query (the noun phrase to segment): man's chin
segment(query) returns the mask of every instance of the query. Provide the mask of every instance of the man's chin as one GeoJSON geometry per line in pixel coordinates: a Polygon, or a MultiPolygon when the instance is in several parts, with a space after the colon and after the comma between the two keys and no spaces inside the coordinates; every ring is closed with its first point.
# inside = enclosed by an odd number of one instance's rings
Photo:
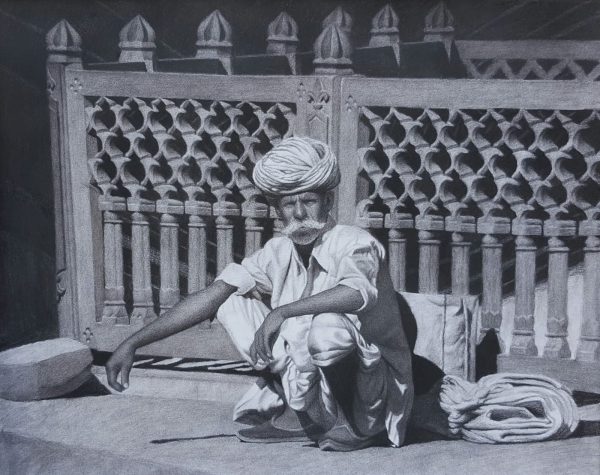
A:
{"type": "Polygon", "coordinates": [[[304,234],[304,233],[300,235],[293,233],[287,236],[296,244],[301,245],[308,245],[316,241],[320,234],[321,233],[316,233],[304,234]]]}

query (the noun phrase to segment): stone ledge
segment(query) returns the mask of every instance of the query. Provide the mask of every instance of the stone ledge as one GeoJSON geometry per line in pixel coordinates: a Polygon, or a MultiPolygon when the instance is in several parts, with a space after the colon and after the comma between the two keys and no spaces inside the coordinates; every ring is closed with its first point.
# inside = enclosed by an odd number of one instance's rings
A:
{"type": "Polygon", "coordinates": [[[94,366],[91,372],[114,394],[120,394],[126,396],[136,396],[175,399],[214,401],[225,403],[235,404],[245,393],[257,378],[253,376],[200,372],[189,372],[133,368],[130,374],[129,388],[122,393],[117,393],[108,386],[104,367],[94,366]]]}

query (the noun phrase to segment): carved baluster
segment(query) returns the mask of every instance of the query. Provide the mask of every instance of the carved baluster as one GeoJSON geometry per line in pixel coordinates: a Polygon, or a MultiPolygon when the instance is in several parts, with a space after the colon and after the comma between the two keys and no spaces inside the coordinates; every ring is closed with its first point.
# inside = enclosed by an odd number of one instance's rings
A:
{"type": "Polygon", "coordinates": [[[445,229],[452,232],[451,242],[452,256],[452,266],[451,270],[452,284],[452,293],[456,295],[465,295],[469,294],[469,288],[470,278],[469,274],[470,258],[470,251],[471,243],[466,234],[473,234],[476,230],[475,218],[470,216],[464,216],[451,216],[446,218],[445,223],[445,229]]]}
{"type": "Polygon", "coordinates": [[[128,316],[125,307],[124,296],[123,273],[123,244],[122,225],[123,221],[119,213],[126,210],[126,206],[124,200],[106,199],[99,203],[100,208],[103,212],[104,232],[104,263],[105,289],[104,308],[101,321],[115,324],[124,324],[128,323],[128,316]]]}
{"type": "Polygon", "coordinates": [[[281,229],[283,229],[283,222],[278,216],[276,211],[274,207],[270,207],[269,212],[269,216],[273,221],[273,237],[280,237],[282,236],[281,229]]]}
{"type": "Polygon", "coordinates": [[[583,317],[581,335],[577,353],[577,359],[583,361],[596,362],[600,361],[600,241],[600,223],[591,223],[587,226],[582,225],[580,234],[587,235],[586,244],[584,250],[585,255],[584,260],[584,266],[583,317]]]}
{"type": "Polygon", "coordinates": [[[428,231],[419,231],[418,235],[419,243],[419,293],[437,293],[439,285],[439,254],[441,241],[437,237],[435,233],[428,231]]]}
{"type": "Polygon", "coordinates": [[[222,63],[225,70],[228,74],[232,74],[232,30],[231,26],[223,16],[219,10],[215,10],[206,18],[201,22],[197,30],[197,40],[196,45],[197,47],[196,58],[207,59],[217,59],[222,63]]]}
{"type": "Polygon", "coordinates": [[[516,241],[515,295],[515,311],[513,335],[510,353],[514,355],[531,356],[537,356],[538,353],[534,338],[535,283],[536,267],[536,247],[533,235],[541,235],[541,226],[537,224],[518,226],[513,224],[513,233],[517,234],[516,241]]]}
{"type": "Polygon", "coordinates": [[[175,204],[170,200],[157,200],[157,212],[161,213],[160,224],[160,305],[161,313],[175,305],[180,299],[179,272],[179,220],[178,215],[183,213],[183,204],[175,204]]]}
{"type": "Polygon", "coordinates": [[[217,255],[217,275],[223,270],[227,264],[234,261],[233,250],[233,234],[234,226],[232,217],[240,215],[240,211],[234,203],[224,201],[213,205],[213,212],[217,217],[215,221],[216,225],[217,255]]]}
{"type": "Polygon", "coordinates": [[[393,228],[389,230],[389,261],[390,273],[393,284],[396,291],[404,291],[406,288],[406,252],[407,242],[406,233],[402,230],[393,228]]]}
{"type": "Polygon", "coordinates": [[[216,220],[217,244],[217,273],[220,273],[228,263],[233,262],[233,227],[234,229],[233,221],[228,217],[222,216],[218,216],[216,220]]]}
{"type": "Polygon", "coordinates": [[[206,266],[207,260],[207,233],[206,229],[207,225],[205,216],[189,215],[188,234],[188,294],[193,293],[205,288],[207,285],[207,270],[206,266]]]}
{"type": "Polygon", "coordinates": [[[444,227],[444,219],[436,216],[417,216],[415,228],[419,230],[418,234],[419,254],[419,293],[437,293],[439,288],[439,257],[441,241],[436,231],[442,231],[444,227]]]}
{"type": "Polygon", "coordinates": [[[386,215],[384,221],[385,227],[389,228],[388,258],[390,275],[396,291],[404,291],[406,288],[406,259],[407,237],[405,229],[414,229],[414,220],[411,214],[395,212],[386,215]]]}
{"type": "Polygon", "coordinates": [[[145,322],[146,323],[155,319],[156,315],[154,311],[152,293],[151,279],[150,234],[150,227],[148,218],[142,211],[149,212],[154,210],[154,206],[149,204],[136,206],[131,203],[128,205],[129,211],[135,211],[132,215],[132,269],[133,291],[133,310],[131,318],[131,323],[140,325],[145,322]]]}
{"type": "Polygon", "coordinates": [[[451,245],[452,251],[452,267],[451,271],[452,277],[452,293],[456,295],[465,295],[469,294],[469,276],[470,252],[471,242],[466,238],[465,234],[454,232],[452,235],[452,241],[451,245]]]}
{"type": "Polygon", "coordinates": [[[571,354],[567,340],[567,328],[568,324],[567,303],[568,275],[568,255],[569,249],[566,245],[564,239],[559,237],[550,237],[548,241],[549,262],[548,265],[548,292],[547,341],[544,348],[544,356],[551,358],[569,358],[571,354]]]}
{"type": "Polygon", "coordinates": [[[481,336],[483,336],[491,329],[495,330],[501,349],[503,346],[499,336],[499,332],[502,321],[502,253],[503,243],[498,235],[490,234],[485,234],[482,239],[482,270],[483,286],[481,328],[481,336]]]}
{"type": "Polygon", "coordinates": [[[145,63],[147,71],[153,71],[153,60],[156,47],[155,42],[155,33],[151,25],[140,15],[138,15],[124,26],[120,32],[119,36],[120,40],[119,47],[121,50],[119,62],[124,63],[145,63]]]}
{"type": "Polygon", "coordinates": [[[267,218],[269,215],[269,209],[266,204],[257,202],[253,199],[242,204],[242,214],[245,218],[245,233],[246,237],[245,246],[245,256],[250,256],[261,247],[262,237],[264,230],[262,220],[267,218]]]}
{"type": "Polygon", "coordinates": [[[252,218],[246,218],[245,221],[246,243],[245,244],[245,256],[249,256],[256,252],[261,247],[262,235],[264,228],[259,220],[252,218]]]}

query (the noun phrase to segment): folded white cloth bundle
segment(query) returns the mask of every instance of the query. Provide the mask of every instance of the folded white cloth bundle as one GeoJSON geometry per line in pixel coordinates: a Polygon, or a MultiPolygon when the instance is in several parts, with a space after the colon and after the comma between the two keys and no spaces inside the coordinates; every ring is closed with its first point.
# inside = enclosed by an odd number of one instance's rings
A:
{"type": "Polygon", "coordinates": [[[440,405],[447,414],[450,431],[469,441],[481,443],[507,443],[530,442],[565,438],[572,434],[578,425],[579,420],[577,407],[568,389],[553,379],[539,375],[511,374],[507,373],[490,375],[482,378],[476,383],[472,383],[455,376],[444,376],[440,393],[440,405]]]}

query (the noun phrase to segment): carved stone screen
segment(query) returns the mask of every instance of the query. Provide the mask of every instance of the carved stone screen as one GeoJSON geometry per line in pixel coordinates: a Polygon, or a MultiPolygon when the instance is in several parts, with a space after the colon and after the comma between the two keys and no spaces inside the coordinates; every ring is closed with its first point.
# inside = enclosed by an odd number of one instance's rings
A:
{"type": "Polygon", "coordinates": [[[239,261],[259,248],[262,242],[273,233],[273,212],[250,180],[254,164],[281,139],[294,134],[295,104],[194,100],[181,100],[111,97],[87,97],[86,112],[88,123],[88,160],[91,185],[100,191],[99,206],[103,216],[105,295],[102,319],[122,323],[147,321],[175,304],[183,295],[204,288],[229,261],[239,261]]]}

